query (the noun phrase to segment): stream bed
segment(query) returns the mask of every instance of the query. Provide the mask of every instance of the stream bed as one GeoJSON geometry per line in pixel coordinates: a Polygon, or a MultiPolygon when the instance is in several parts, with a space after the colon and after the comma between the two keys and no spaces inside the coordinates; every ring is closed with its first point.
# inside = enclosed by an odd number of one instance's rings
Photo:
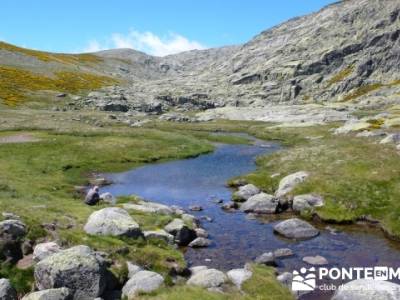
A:
{"type": "MultiPolygon", "coordinates": [[[[286,214],[255,218],[240,212],[226,212],[217,204],[212,201],[217,198],[226,202],[231,199],[232,191],[225,184],[230,178],[251,172],[256,169],[255,160],[258,155],[266,155],[279,150],[280,146],[272,143],[256,142],[252,145],[238,145],[218,144],[214,152],[189,159],[146,165],[127,172],[106,175],[114,184],[101,188],[101,192],[110,192],[117,196],[134,194],[149,200],[169,205],[177,205],[187,209],[192,205],[202,205],[203,211],[190,213],[198,217],[207,216],[213,218],[212,223],[203,219],[201,226],[208,231],[212,244],[209,248],[185,249],[185,257],[190,265],[205,265],[226,271],[233,268],[240,268],[260,254],[280,248],[290,248],[296,254],[292,257],[279,260],[278,271],[286,271],[299,270],[302,266],[311,267],[302,261],[302,257],[320,255],[326,258],[330,264],[325,267],[361,267],[386,266],[395,268],[400,267],[400,248],[397,244],[383,237],[379,230],[355,226],[319,226],[320,235],[310,240],[302,241],[293,241],[279,237],[273,233],[273,226],[280,220],[290,217],[286,214]]],[[[301,297],[301,299],[330,299],[332,292],[315,291],[301,297]]]]}

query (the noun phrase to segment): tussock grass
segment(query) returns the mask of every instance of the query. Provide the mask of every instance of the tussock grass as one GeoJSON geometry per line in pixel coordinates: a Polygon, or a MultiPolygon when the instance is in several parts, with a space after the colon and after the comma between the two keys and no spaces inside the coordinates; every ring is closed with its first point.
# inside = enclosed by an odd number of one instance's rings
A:
{"type": "Polygon", "coordinates": [[[342,81],[348,77],[354,71],[354,67],[355,66],[351,65],[343,69],[328,80],[327,83],[328,87],[329,87],[334,84],[342,81]]]}
{"type": "Polygon", "coordinates": [[[380,83],[375,83],[373,84],[369,84],[361,86],[355,90],[346,95],[343,99],[344,102],[348,101],[353,100],[367,94],[371,92],[379,89],[383,87],[384,85],[380,83]]]}
{"type": "Polygon", "coordinates": [[[101,87],[109,85],[116,84],[116,80],[109,77],[87,73],[64,71],[55,73],[54,77],[49,77],[36,73],[30,71],[12,67],[0,66],[0,97],[8,106],[14,106],[26,100],[29,93],[40,91],[54,91],[72,93],[77,93],[83,91],[101,88],[101,87]]]}
{"type": "Polygon", "coordinates": [[[103,60],[102,58],[92,54],[71,54],[53,53],[47,52],[28,49],[9,44],[4,42],[0,42],[0,50],[5,50],[11,52],[17,52],[26,55],[34,57],[42,61],[47,62],[56,62],[66,64],[94,64],[102,62],[103,60]]]}

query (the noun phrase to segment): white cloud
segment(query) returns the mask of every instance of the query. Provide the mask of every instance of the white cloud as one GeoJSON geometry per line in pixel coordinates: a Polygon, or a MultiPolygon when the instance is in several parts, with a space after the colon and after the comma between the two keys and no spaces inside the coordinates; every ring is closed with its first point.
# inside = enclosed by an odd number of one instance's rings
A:
{"type": "Polygon", "coordinates": [[[107,49],[105,48],[107,47],[103,47],[97,40],[93,40],[89,41],[87,46],[83,49],[83,52],[95,52],[103,50],[107,49]]]}
{"type": "Polygon", "coordinates": [[[115,48],[131,48],[136,50],[145,52],[145,53],[157,56],[163,56],[167,55],[195,49],[205,49],[206,47],[197,41],[191,40],[181,35],[174,33],[169,33],[168,35],[161,37],[151,32],[140,32],[132,29],[128,34],[115,33],[106,41],[102,43],[96,40],[91,40],[88,45],[84,50],[84,52],[93,52],[106,49],[115,48]]]}

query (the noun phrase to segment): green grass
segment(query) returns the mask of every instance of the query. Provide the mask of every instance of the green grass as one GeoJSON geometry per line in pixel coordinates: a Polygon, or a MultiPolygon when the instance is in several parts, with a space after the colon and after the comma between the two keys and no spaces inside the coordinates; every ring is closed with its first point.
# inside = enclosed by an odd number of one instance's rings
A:
{"type": "MultiPolygon", "coordinates": [[[[167,287],[149,298],[160,299],[173,299],[191,297],[202,299],[291,299],[286,289],[276,284],[271,268],[256,269],[254,278],[243,286],[245,294],[220,295],[199,289],[180,285],[169,287],[171,281],[167,273],[171,260],[182,266],[184,262],[182,253],[160,241],[149,241],[90,236],[83,233],[82,227],[90,213],[99,208],[85,206],[81,200],[73,197],[73,186],[87,183],[87,176],[92,172],[120,171],[151,162],[189,157],[213,150],[211,142],[249,143],[246,138],[229,135],[222,132],[244,132],[269,141],[275,141],[285,146],[282,150],[271,155],[259,157],[257,161],[258,170],[243,177],[270,193],[274,193],[280,179],[288,174],[302,170],[310,172],[310,178],[296,189],[292,194],[317,193],[325,197],[326,205],[314,211],[323,220],[330,222],[351,223],[365,216],[379,220],[387,232],[394,237],[400,238],[400,162],[395,147],[379,145],[368,139],[332,135],[330,130],[337,125],[299,128],[272,128],[270,124],[254,122],[217,121],[206,123],[183,124],[159,122],[149,123],[147,128],[131,128],[111,125],[102,129],[87,127],[59,128],[59,122],[49,120],[47,124],[35,123],[31,133],[42,140],[34,143],[0,145],[0,210],[18,213],[28,225],[30,238],[37,239],[47,233],[40,227],[41,223],[57,220],[61,227],[58,231],[64,245],[86,244],[94,248],[108,252],[116,262],[113,271],[122,282],[126,275],[125,261],[131,260],[163,274],[167,277],[167,287]],[[75,225],[72,229],[62,229],[71,223],[75,225]],[[275,173],[281,173],[276,178],[269,177],[275,173]],[[214,135],[216,131],[223,134],[214,135]]],[[[173,217],[130,212],[144,230],[162,228],[173,217]]],[[[33,279],[25,274],[14,273],[2,268],[3,272],[18,284],[20,290],[25,290],[33,279]]],[[[137,200],[128,197],[121,197],[119,203],[137,200]]],[[[5,135],[20,133],[7,131],[0,134],[5,135]]],[[[375,120],[372,125],[379,125],[380,120],[375,120]]]]}
{"type": "MultiPolygon", "coordinates": [[[[95,237],[86,235],[82,229],[89,215],[100,207],[90,207],[84,204],[81,199],[74,199],[73,186],[87,183],[87,176],[92,172],[103,172],[124,170],[150,162],[189,157],[212,150],[212,146],[207,140],[199,140],[189,135],[174,133],[169,134],[153,129],[136,129],[120,134],[83,134],[79,133],[59,134],[48,132],[31,133],[40,138],[40,142],[16,144],[0,144],[0,210],[13,212],[21,216],[28,227],[28,237],[35,240],[48,234],[42,229],[41,224],[56,221],[59,226],[58,232],[64,246],[79,244],[86,244],[92,247],[112,254],[113,258],[120,261],[129,260],[136,261],[142,265],[166,274],[168,270],[168,263],[174,261],[179,265],[184,266],[183,256],[181,252],[164,243],[157,241],[125,240],[112,237],[95,237]],[[69,225],[73,225],[73,229],[67,229],[69,225]]],[[[169,221],[168,217],[160,217],[150,214],[132,213],[132,215],[144,229],[157,229],[169,221]]],[[[10,280],[18,281],[23,291],[27,288],[29,280],[20,277],[19,273],[9,272],[10,280]]]]}
{"type": "Polygon", "coordinates": [[[329,125],[299,129],[285,129],[288,138],[301,131],[301,136],[321,136],[319,139],[298,140],[296,144],[274,154],[260,157],[257,161],[258,167],[257,171],[244,177],[250,182],[259,186],[268,193],[274,193],[281,178],[291,173],[302,170],[310,172],[310,178],[296,189],[292,194],[315,193],[322,195],[326,202],[325,206],[316,210],[315,213],[323,220],[330,222],[347,223],[356,221],[366,216],[380,221],[385,230],[394,238],[400,238],[400,205],[398,201],[400,197],[400,162],[396,148],[390,145],[385,146],[375,143],[368,139],[356,138],[352,136],[336,136],[331,134],[329,125]],[[278,172],[280,176],[273,178],[269,176],[278,172]]]}
{"type": "Polygon", "coordinates": [[[0,268],[0,278],[6,278],[10,279],[12,286],[14,287],[18,294],[22,295],[27,292],[31,290],[34,284],[33,275],[33,268],[29,268],[24,270],[21,270],[11,265],[3,263],[0,268]]]}

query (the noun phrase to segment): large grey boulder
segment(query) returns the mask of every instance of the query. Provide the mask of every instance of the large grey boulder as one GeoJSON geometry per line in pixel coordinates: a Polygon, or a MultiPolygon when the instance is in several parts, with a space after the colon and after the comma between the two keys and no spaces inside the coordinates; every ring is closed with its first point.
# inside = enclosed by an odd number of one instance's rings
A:
{"type": "Polygon", "coordinates": [[[138,265],[131,263],[133,262],[127,262],[128,274],[128,278],[131,278],[134,274],[139,273],[137,272],[144,270],[139,266],[138,265]]]}
{"type": "Polygon", "coordinates": [[[132,275],[132,276],[127,282],[124,286],[122,290],[122,295],[130,299],[134,299],[140,293],[149,293],[154,291],[161,287],[165,279],[159,274],[151,271],[147,271],[143,270],[136,273],[132,275]]]}
{"type": "Polygon", "coordinates": [[[303,171],[299,171],[299,172],[294,173],[287,176],[282,179],[281,180],[279,184],[278,190],[276,192],[275,196],[277,197],[281,197],[285,196],[289,193],[299,184],[305,181],[306,179],[309,175],[307,172],[303,171]]]}
{"type": "Polygon", "coordinates": [[[21,248],[22,241],[25,236],[27,232],[25,224],[19,220],[11,219],[9,220],[5,220],[0,223],[0,259],[7,260],[14,263],[15,262],[22,258],[23,254],[21,248]]]}
{"type": "Polygon", "coordinates": [[[73,298],[73,293],[67,288],[59,288],[55,289],[50,289],[34,292],[26,295],[21,299],[24,300],[72,300],[73,298]]]}
{"type": "Polygon", "coordinates": [[[240,289],[242,284],[244,282],[252,277],[252,271],[246,268],[241,268],[243,269],[233,269],[227,272],[227,276],[232,283],[238,288],[240,289]]]}
{"type": "Polygon", "coordinates": [[[277,258],[283,258],[293,256],[294,254],[292,250],[288,248],[278,248],[280,249],[276,249],[273,253],[276,259],[277,258]]]}
{"type": "Polygon", "coordinates": [[[245,202],[240,206],[240,210],[241,210],[245,212],[249,212],[263,214],[263,213],[268,214],[275,213],[277,209],[279,203],[277,199],[273,196],[265,193],[260,193],[253,196],[252,196],[245,202]]]}
{"type": "Polygon", "coordinates": [[[336,291],[334,296],[333,296],[332,300],[396,300],[400,299],[400,285],[387,281],[374,280],[370,279],[361,279],[348,282],[349,283],[344,284],[343,288],[336,291]]]}
{"type": "Polygon", "coordinates": [[[188,285],[192,285],[201,287],[206,288],[216,288],[227,282],[227,276],[222,272],[218,270],[214,269],[205,269],[197,272],[193,275],[190,278],[187,282],[188,285]]]}
{"type": "Polygon", "coordinates": [[[164,230],[173,235],[176,243],[181,246],[186,246],[196,238],[196,232],[192,229],[187,226],[182,219],[175,218],[175,219],[168,224],[164,227],[164,230]]]}
{"type": "Polygon", "coordinates": [[[297,218],[293,218],[281,222],[274,226],[274,232],[275,232],[287,238],[294,239],[308,239],[317,236],[320,232],[310,224],[304,221],[297,218]]]}
{"type": "Polygon", "coordinates": [[[44,242],[46,243],[41,243],[36,245],[33,252],[33,260],[37,262],[38,262],[53,254],[60,252],[61,250],[60,246],[57,243],[53,242],[44,242]]]}
{"type": "Polygon", "coordinates": [[[233,199],[236,201],[245,201],[249,199],[251,197],[259,193],[261,193],[260,192],[259,188],[252,184],[246,184],[248,185],[240,186],[238,191],[236,191],[233,195],[233,199]]]}
{"type": "Polygon", "coordinates": [[[126,210],[119,208],[113,207],[109,207],[97,211],[91,214],[84,228],[85,232],[89,234],[96,235],[102,235],[123,236],[136,238],[142,235],[142,233],[138,225],[129,214],[126,210]]]}
{"type": "Polygon", "coordinates": [[[0,222],[0,238],[9,238],[13,240],[16,240],[21,239],[25,236],[27,232],[25,224],[19,220],[15,219],[8,219],[10,220],[5,220],[0,222]]]}
{"type": "Polygon", "coordinates": [[[95,298],[101,295],[106,288],[107,270],[104,261],[96,253],[86,246],[80,245],[56,253],[42,260],[35,266],[34,275],[37,287],[41,290],[65,287],[69,288],[74,294],[74,299],[91,298],[95,298]]]}
{"type": "Polygon", "coordinates": [[[123,205],[124,208],[128,210],[134,210],[149,213],[165,214],[169,215],[174,213],[174,210],[168,206],[163,204],[153,202],[143,201],[139,201],[138,204],[127,203],[123,205]]]}
{"type": "Polygon", "coordinates": [[[0,278],[0,299],[3,300],[17,300],[17,294],[15,290],[12,286],[9,280],[7,279],[2,278],[1,280],[0,278]]]}
{"type": "Polygon", "coordinates": [[[201,271],[206,270],[209,268],[206,266],[194,266],[190,268],[189,267],[190,273],[192,276],[201,271]]]}
{"type": "Polygon", "coordinates": [[[313,265],[324,265],[328,264],[328,263],[327,259],[319,255],[315,256],[304,256],[302,260],[307,263],[313,265]]]}

